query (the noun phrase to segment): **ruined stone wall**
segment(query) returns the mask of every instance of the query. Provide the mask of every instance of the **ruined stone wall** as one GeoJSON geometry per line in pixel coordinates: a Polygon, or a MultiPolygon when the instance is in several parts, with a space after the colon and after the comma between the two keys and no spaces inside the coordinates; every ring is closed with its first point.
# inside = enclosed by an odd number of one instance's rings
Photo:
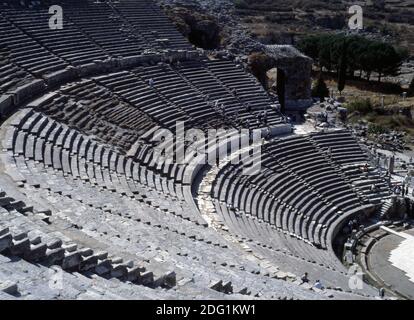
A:
{"type": "Polygon", "coordinates": [[[311,95],[311,81],[312,59],[304,55],[291,45],[276,45],[274,46],[266,46],[265,51],[266,54],[273,59],[274,68],[275,67],[282,70],[285,74],[285,108],[289,110],[300,110],[308,107],[312,104],[311,95]]]}

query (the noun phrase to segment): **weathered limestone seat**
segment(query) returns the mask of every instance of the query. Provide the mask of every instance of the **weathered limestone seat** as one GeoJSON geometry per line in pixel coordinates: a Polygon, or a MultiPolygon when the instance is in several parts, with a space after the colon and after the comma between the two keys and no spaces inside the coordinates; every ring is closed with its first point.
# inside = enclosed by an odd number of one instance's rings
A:
{"type": "Polygon", "coordinates": [[[258,175],[250,177],[241,177],[242,167],[230,164],[224,167],[215,180],[212,196],[221,201],[230,205],[243,213],[257,218],[284,231],[294,234],[299,237],[323,248],[329,248],[329,243],[332,239],[327,239],[328,231],[331,225],[343,214],[365,208],[365,198],[361,197],[349,182],[345,179],[341,171],[332,165],[321,151],[312,144],[308,137],[294,136],[285,138],[273,140],[266,144],[262,151],[262,170],[258,175]]]}

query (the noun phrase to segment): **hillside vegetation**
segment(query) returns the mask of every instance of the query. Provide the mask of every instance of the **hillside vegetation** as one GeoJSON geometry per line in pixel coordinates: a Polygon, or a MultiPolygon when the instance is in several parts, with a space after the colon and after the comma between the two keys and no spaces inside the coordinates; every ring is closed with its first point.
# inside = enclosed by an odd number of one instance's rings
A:
{"type": "Polygon", "coordinates": [[[349,17],[348,8],[355,4],[361,4],[364,12],[364,29],[372,36],[389,40],[398,45],[407,47],[412,55],[414,52],[414,2],[410,0],[378,0],[360,1],[332,0],[293,0],[289,1],[275,0],[234,0],[237,15],[241,18],[244,24],[249,26],[255,36],[262,41],[278,43],[294,43],[303,36],[320,32],[346,29],[349,17]]]}

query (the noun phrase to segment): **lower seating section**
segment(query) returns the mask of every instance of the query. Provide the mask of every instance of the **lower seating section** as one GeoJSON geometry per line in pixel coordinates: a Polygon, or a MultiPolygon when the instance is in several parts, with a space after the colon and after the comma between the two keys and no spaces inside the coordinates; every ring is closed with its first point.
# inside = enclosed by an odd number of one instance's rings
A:
{"type": "Polygon", "coordinates": [[[135,284],[123,282],[115,278],[109,280],[99,276],[80,273],[81,272],[67,272],[57,265],[48,267],[38,263],[33,263],[14,256],[5,256],[0,253],[0,283],[2,283],[2,287],[0,291],[0,300],[7,300],[21,299],[30,300],[60,299],[69,300],[75,299],[82,300],[106,300],[135,299],[139,300],[166,299],[185,298],[187,296],[163,290],[157,290],[141,286],[138,291],[135,284]]]}
{"type": "Polygon", "coordinates": [[[107,279],[116,278],[122,281],[127,281],[138,284],[151,287],[171,287],[175,286],[175,274],[171,272],[156,278],[152,272],[148,271],[144,265],[136,265],[133,260],[125,261],[119,257],[111,256],[105,251],[96,252],[88,247],[80,247],[69,238],[63,234],[49,229],[47,222],[48,218],[41,219],[36,216],[32,219],[26,216],[27,212],[22,214],[16,210],[9,211],[3,208],[1,213],[2,221],[2,226],[0,229],[3,244],[0,251],[4,254],[9,256],[18,257],[30,262],[41,263],[46,266],[59,265],[65,270],[72,272],[74,271],[89,274],[95,274],[107,279]]]}
{"type": "Polygon", "coordinates": [[[212,195],[220,203],[225,205],[238,215],[248,215],[256,218],[318,247],[327,248],[332,240],[328,238],[330,228],[347,213],[364,213],[364,210],[372,207],[368,197],[361,195],[340,169],[333,166],[313,144],[307,136],[292,136],[282,139],[272,140],[263,147],[261,158],[261,171],[258,175],[246,176],[242,174],[243,166],[230,163],[221,170],[216,179],[212,195]]]}
{"type": "MultiPolygon", "coordinates": [[[[132,280],[138,288],[134,289],[128,284],[119,285],[119,290],[137,290],[133,297],[171,297],[168,291],[160,291],[159,287],[173,288],[175,297],[202,297],[221,298],[226,293],[236,298],[240,295],[249,295],[266,299],[287,298],[317,299],[327,297],[347,298],[346,294],[335,291],[319,293],[286,280],[277,267],[246,255],[243,249],[237,244],[227,241],[207,226],[200,214],[192,208],[177,194],[168,196],[157,189],[166,186],[160,177],[121,155],[93,141],[72,129],[30,109],[24,109],[13,116],[9,121],[3,144],[2,164],[6,166],[7,176],[0,177],[1,184],[7,189],[1,204],[5,209],[2,214],[1,244],[6,243],[0,252],[17,264],[40,262],[41,267],[57,270],[64,269],[64,277],[84,279],[82,275],[93,275],[103,279],[97,282],[132,280]],[[23,254],[17,250],[21,240],[24,244],[23,254]],[[79,258],[70,265],[65,259],[72,262],[72,255],[79,258]],[[15,184],[6,182],[12,179],[15,184]],[[48,210],[38,209],[47,206],[48,210]]],[[[0,275],[3,269],[0,263],[0,275]]]]}
{"type": "Polygon", "coordinates": [[[371,165],[366,154],[358,144],[356,139],[352,136],[350,132],[340,130],[328,132],[321,134],[311,134],[310,138],[315,147],[319,150],[324,153],[331,165],[336,167],[341,170],[357,192],[361,193],[372,203],[379,203],[390,195],[390,187],[384,178],[380,176],[377,169],[371,165]]]}
{"type": "Polygon", "coordinates": [[[245,244],[249,250],[260,254],[284,270],[288,270],[296,274],[302,274],[311,270],[314,277],[323,279],[325,283],[331,286],[343,286],[346,281],[346,271],[344,267],[336,257],[333,252],[326,250],[321,250],[286,232],[279,230],[275,227],[252,216],[243,214],[216,199],[214,207],[225,225],[229,228],[229,232],[234,235],[238,241],[245,244]]]}
{"type": "MultiPolygon", "coordinates": [[[[103,86],[131,105],[144,112],[164,127],[173,131],[177,121],[184,121],[186,126],[200,128],[237,127],[260,128],[285,124],[279,112],[270,109],[270,102],[264,93],[256,94],[257,98],[264,103],[258,107],[252,107],[251,111],[246,111],[246,105],[235,97],[231,93],[218,79],[210,75],[200,62],[182,62],[179,67],[164,63],[153,66],[144,66],[128,71],[119,72],[93,78],[99,85],[103,86]],[[257,115],[262,114],[266,102],[268,109],[266,122],[257,122],[257,115]],[[215,104],[218,100],[224,104],[224,112],[215,104]],[[190,72],[183,65],[193,65],[190,72]],[[193,77],[196,73],[200,77],[193,77]]],[[[250,80],[246,73],[241,73],[239,78],[242,82],[243,77],[250,80]]]]}
{"type": "Polygon", "coordinates": [[[48,94],[36,104],[36,109],[50,116],[54,119],[78,129],[84,133],[94,137],[101,141],[117,148],[123,152],[128,151],[138,138],[157,125],[147,115],[140,110],[114,96],[111,91],[104,87],[97,85],[93,80],[83,80],[61,87],[58,91],[48,94]]]}
{"type": "Polygon", "coordinates": [[[166,129],[174,129],[176,121],[190,121],[189,115],[177,107],[165,97],[164,97],[156,90],[152,88],[135,74],[127,71],[103,76],[95,78],[98,84],[106,87],[133,106],[149,115],[149,116],[163,124],[166,129]]]}

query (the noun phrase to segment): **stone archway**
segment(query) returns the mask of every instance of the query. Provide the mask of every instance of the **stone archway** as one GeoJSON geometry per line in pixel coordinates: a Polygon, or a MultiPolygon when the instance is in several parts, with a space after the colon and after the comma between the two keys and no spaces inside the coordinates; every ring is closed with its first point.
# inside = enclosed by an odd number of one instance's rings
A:
{"type": "Polygon", "coordinates": [[[264,52],[271,60],[272,68],[277,68],[277,84],[276,84],[278,95],[280,91],[279,101],[285,110],[298,111],[304,110],[312,104],[311,93],[311,81],[312,59],[303,54],[291,45],[269,45],[264,47],[264,52]]]}

